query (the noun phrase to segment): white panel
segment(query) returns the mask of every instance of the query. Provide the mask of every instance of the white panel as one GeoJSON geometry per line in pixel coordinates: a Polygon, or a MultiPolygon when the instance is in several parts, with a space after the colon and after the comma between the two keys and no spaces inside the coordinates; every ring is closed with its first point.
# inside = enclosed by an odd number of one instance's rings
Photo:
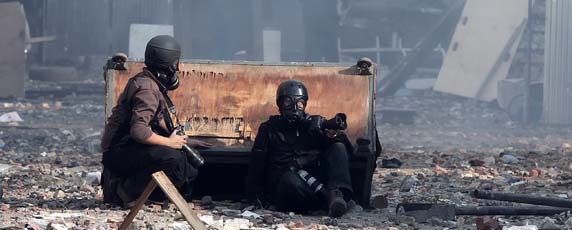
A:
{"type": "Polygon", "coordinates": [[[524,28],[528,11],[528,1],[518,0],[467,0],[466,4],[446,56],[441,70],[434,88],[437,91],[488,101],[496,99],[497,95],[497,85],[498,81],[506,78],[511,63],[524,28]]]}
{"type": "Polygon", "coordinates": [[[263,51],[264,61],[267,62],[280,62],[281,60],[281,31],[277,30],[264,30],[263,33],[263,51]]]}
{"type": "Polygon", "coordinates": [[[167,35],[174,36],[174,29],[172,25],[165,25],[143,24],[131,24],[130,28],[129,47],[129,58],[139,60],[144,59],[144,54],[146,45],[150,39],[156,36],[161,35],[167,35]]]}

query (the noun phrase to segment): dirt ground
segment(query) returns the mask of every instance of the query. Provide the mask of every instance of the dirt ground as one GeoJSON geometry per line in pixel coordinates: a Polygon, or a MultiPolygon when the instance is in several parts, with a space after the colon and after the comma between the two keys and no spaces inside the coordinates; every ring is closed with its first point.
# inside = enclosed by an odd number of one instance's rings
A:
{"type": "MultiPolygon", "coordinates": [[[[505,113],[491,104],[426,91],[423,96],[378,99],[378,108],[393,107],[414,109],[418,114],[413,125],[377,124],[384,151],[378,162],[380,167],[382,159],[396,158],[403,162],[401,168],[376,168],[372,189],[373,197],[387,197],[389,208],[365,210],[354,205],[348,214],[337,219],[317,215],[311,216],[262,210],[252,210],[260,218],[244,217],[243,204],[226,201],[210,201],[207,197],[193,202],[194,209],[212,229],[473,229],[487,225],[500,228],[529,225],[522,229],[572,229],[572,220],[567,213],[545,217],[493,216],[489,217],[460,216],[453,220],[429,219],[427,223],[416,223],[414,219],[394,212],[399,202],[425,202],[462,205],[497,205],[518,206],[513,203],[472,199],[469,192],[480,189],[564,198],[571,197],[572,167],[571,160],[572,128],[537,125],[522,125],[510,121],[505,113]]],[[[0,115],[10,112],[17,112],[24,122],[0,123],[0,177],[3,182],[3,197],[0,201],[0,229],[116,229],[128,211],[102,203],[102,194],[99,182],[101,154],[98,147],[104,121],[104,95],[71,95],[59,98],[44,97],[18,100],[0,99],[0,115]]],[[[190,229],[172,205],[165,209],[158,205],[147,205],[136,218],[131,229],[190,229]]]]}

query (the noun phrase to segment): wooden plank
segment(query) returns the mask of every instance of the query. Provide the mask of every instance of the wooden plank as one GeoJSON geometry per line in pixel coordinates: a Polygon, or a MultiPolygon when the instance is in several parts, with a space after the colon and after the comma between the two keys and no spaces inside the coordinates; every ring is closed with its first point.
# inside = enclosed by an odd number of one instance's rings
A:
{"type": "Polygon", "coordinates": [[[153,178],[146,187],[141,195],[137,200],[135,205],[132,208],[128,215],[122,223],[120,227],[119,226],[119,230],[124,230],[128,228],[139,211],[147,200],[150,195],[157,186],[157,183],[153,178]]]}
{"type": "Polygon", "coordinates": [[[190,207],[186,201],[181,195],[176,188],[165,174],[161,171],[160,171],[153,174],[152,175],[153,180],[158,184],[167,196],[175,205],[181,212],[184,217],[194,230],[206,230],[207,228],[194,212],[190,208],[190,207]]]}

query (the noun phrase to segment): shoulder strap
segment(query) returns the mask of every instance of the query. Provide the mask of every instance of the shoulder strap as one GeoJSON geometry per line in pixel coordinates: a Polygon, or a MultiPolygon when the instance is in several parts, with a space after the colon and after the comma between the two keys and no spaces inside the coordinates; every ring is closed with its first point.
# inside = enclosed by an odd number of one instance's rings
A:
{"type": "Polygon", "coordinates": [[[146,69],[144,70],[149,72],[149,74],[150,78],[154,80],[158,86],[166,101],[168,110],[164,112],[164,119],[167,126],[170,132],[174,131],[177,127],[181,126],[181,124],[177,114],[176,108],[173,103],[168,94],[167,91],[166,87],[154,76],[152,72],[146,69]],[[172,114],[175,116],[177,124],[174,124],[171,118],[170,114],[172,114]]]}

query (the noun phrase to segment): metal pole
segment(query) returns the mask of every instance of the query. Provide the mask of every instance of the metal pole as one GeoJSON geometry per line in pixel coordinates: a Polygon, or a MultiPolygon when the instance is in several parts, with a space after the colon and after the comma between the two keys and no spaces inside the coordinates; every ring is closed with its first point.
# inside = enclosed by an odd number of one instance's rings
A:
{"type": "Polygon", "coordinates": [[[480,199],[492,200],[505,201],[519,203],[539,205],[567,208],[572,208],[572,200],[568,199],[561,198],[543,197],[524,194],[520,194],[504,193],[476,190],[471,193],[471,196],[480,199]]]}
{"type": "Polygon", "coordinates": [[[530,84],[532,72],[532,47],[533,33],[532,14],[533,4],[533,0],[529,0],[528,5],[528,21],[527,19],[528,29],[528,67],[527,74],[525,78],[524,100],[523,111],[523,120],[524,124],[529,124],[530,96],[530,84]]]}
{"type": "Polygon", "coordinates": [[[381,47],[380,42],[380,37],[378,36],[376,36],[376,64],[380,64],[381,55],[380,51],[381,47]]]}

